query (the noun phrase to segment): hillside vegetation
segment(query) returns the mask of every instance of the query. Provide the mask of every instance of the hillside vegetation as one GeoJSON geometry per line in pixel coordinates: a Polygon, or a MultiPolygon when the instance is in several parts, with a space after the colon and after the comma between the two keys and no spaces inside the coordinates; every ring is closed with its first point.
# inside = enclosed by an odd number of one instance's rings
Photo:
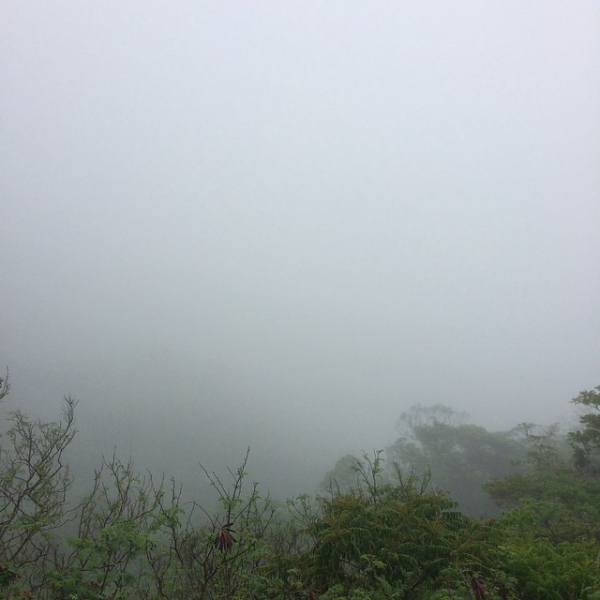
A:
{"type": "MultiPolygon", "coordinates": [[[[176,482],[137,473],[133,465],[114,455],[100,465],[83,498],[72,498],[72,479],[65,455],[75,435],[76,400],[66,398],[60,422],[39,422],[18,411],[9,413],[0,444],[0,594],[9,599],[87,600],[124,599],[237,600],[247,599],[314,600],[440,600],[453,599],[600,600],[600,387],[577,395],[573,402],[584,409],[578,429],[563,435],[524,424],[509,434],[495,434],[461,421],[456,414],[442,407],[412,409],[401,418],[408,428],[386,455],[379,451],[359,458],[345,457],[327,477],[320,496],[303,495],[282,504],[262,495],[259,485],[246,482],[247,453],[240,467],[222,475],[203,470],[216,494],[217,508],[180,502],[181,490],[176,482]]],[[[10,392],[7,377],[0,379],[0,400],[10,392]]]]}

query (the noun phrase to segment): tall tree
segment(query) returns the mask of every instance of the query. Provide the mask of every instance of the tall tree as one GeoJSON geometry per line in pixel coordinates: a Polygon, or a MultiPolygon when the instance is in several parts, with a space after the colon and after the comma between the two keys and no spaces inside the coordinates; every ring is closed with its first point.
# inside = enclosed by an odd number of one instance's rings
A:
{"type": "Polygon", "coordinates": [[[529,529],[534,531],[536,536],[548,539],[553,544],[590,540],[600,541],[600,505],[598,501],[600,492],[600,387],[588,392],[583,392],[571,402],[584,407],[590,407],[593,411],[584,413],[580,418],[581,427],[562,436],[554,429],[542,431],[528,424],[521,425],[519,429],[528,446],[527,463],[528,467],[525,471],[494,480],[486,484],[486,488],[500,506],[515,509],[506,518],[524,519],[529,529]]]}
{"type": "Polygon", "coordinates": [[[482,488],[483,483],[493,478],[503,477],[519,468],[515,465],[525,457],[526,450],[521,440],[511,432],[489,432],[485,428],[467,423],[465,414],[456,412],[445,406],[438,405],[431,407],[415,406],[401,416],[399,423],[402,435],[388,450],[389,457],[403,468],[418,474],[431,472],[431,485],[448,493],[452,499],[458,502],[462,510],[473,516],[479,517],[495,515],[499,512],[498,507],[482,488]]]}
{"type": "Polygon", "coordinates": [[[581,428],[569,433],[568,438],[574,450],[574,458],[577,468],[589,475],[600,476],[600,385],[592,390],[579,392],[581,393],[570,401],[580,407],[592,409],[580,416],[581,428]]]}

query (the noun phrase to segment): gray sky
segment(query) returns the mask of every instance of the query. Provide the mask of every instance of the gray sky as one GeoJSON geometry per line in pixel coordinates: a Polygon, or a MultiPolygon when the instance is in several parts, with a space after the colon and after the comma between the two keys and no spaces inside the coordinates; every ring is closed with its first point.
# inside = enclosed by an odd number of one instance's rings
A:
{"type": "Polygon", "coordinates": [[[313,465],[317,458],[392,443],[398,416],[412,404],[446,403],[492,429],[509,427],[522,421],[548,422],[564,417],[571,396],[600,383],[600,9],[596,1],[198,2],[130,2],[4,2],[0,22],[1,277],[0,361],[11,369],[15,402],[37,408],[70,393],[81,399],[81,410],[135,435],[150,431],[159,445],[199,444],[209,459],[224,448],[237,456],[247,445],[272,461],[313,465]]]}

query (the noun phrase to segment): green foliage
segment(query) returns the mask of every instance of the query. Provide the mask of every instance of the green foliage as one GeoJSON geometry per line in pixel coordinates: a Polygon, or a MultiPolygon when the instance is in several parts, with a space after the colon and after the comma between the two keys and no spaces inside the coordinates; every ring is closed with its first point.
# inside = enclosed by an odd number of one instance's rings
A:
{"type": "Polygon", "coordinates": [[[483,484],[493,478],[503,477],[518,470],[517,464],[526,457],[526,446],[510,432],[488,432],[485,428],[466,423],[466,415],[441,405],[430,407],[415,406],[401,416],[400,425],[404,432],[388,450],[389,456],[406,470],[422,475],[430,473],[431,479],[430,484],[433,489],[440,489],[448,493],[467,514],[478,517],[497,516],[499,512],[495,504],[482,489],[483,484]]]}
{"type": "Polygon", "coordinates": [[[504,547],[506,551],[505,569],[515,580],[518,588],[524,597],[534,600],[581,600],[592,598],[592,594],[600,591],[600,566],[597,559],[599,548],[595,542],[563,543],[554,546],[548,539],[534,537],[530,535],[507,536],[504,547]]]}
{"type": "Polygon", "coordinates": [[[71,593],[84,594],[101,597],[118,597],[133,584],[143,585],[147,576],[140,559],[150,547],[158,541],[164,526],[164,518],[160,510],[164,492],[160,484],[157,488],[151,478],[147,480],[135,472],[131,463],[123,463],[114,455],[110,461],[105,460],[101,468],[96,471],[92,490],[81,502],[77,510],[77,535],[67,539],[69,550],[62,553],[52,574],[51,587],[55,590],[62,590],[67,586],[71,593]]]}
{"type": "MultiPolygon", "coordinates": [[[[542,600],[595,598],[600,592],[600,504],[600,481],[596,465],[598,446],[598,422],[596,411],[582,416],[580,420],[584,428],[566,435],[574,451],[572,459],[562,457],[561,447],[553,431],[538,435],[528,424],[521,427],[529,446],[528,457],[529,467],[527,471],[488,483],[486,487],[500,504],[514,507],[503,515],[502,523],[507,534],[503,546],[506,551],[505,569],[515,580],[525,597],[542,600]]],[[[572,402],[598,411],[600,398],[597,387],[594,392],[583,392],[572,402]]]]}
{"type": "MultiPolygon", "coordinates": [[[[510,600],[597,599],[600,595],[598,479],[589,468],[574,470],[563,460],[551,434],[539,434],[530,426],[523,426],[514,438],[495,437],[481,428],[454,422],[455,413],[442,407],[409,416],[416,436],[400,448],[416,447],[416,456],[450,454],[463,457],[463,469],[481,466],[479,474],[498,468],[490,457],[493,452],[513,452],[515,438],[525,458],[526,470],[496,480],[488,486],[496,498],[512,508],[499,519],[480,520],[465,515],[447,494],[432,487],[428,468],[406,469],[405,464],[385,464],[380,451],[341,464],[348,485],[329,485],[323,497],[299,496],[283,505],[261,496],[258,484],[246,485],[248,452],[238,469],[228,471],[225,478],[199,467],[216,494],[216,509],[210,510],[201,505],[181,506],[181,487],[141,475],[113,454],[95,473],[90,491],[79,501],[69,500],[71,479],[63,455],[73,438],[75,402],[66,398],[63,420],[57,423],[35,422],[19,412],[10,413],[0,450],[0,588],[2,596],[11,600],[240,600],[269,598],[275,600],[510,600]]],[[[9,392],[5,377],[0,380],[0,400],[9,392]]]]}
{"type": "MultiPolygon", "coordinates": [[[[487,482],[484,487],[499,505],[508,508],[518,508],[516,512],[507,514],[505,519],[513,519],[513,515],[527,516],[527,528],[538,536],[546,538],[554,544],[592,539],[600,542],[600,480],[588,469],[580,469],[567,451],[569,446],[564,439],[559,438],[554,427],[540,432],[531,424],[524,424],[514,430],[520,433],[527,448],[526,470],[487,482]]],[[[566,435],[572,444],[573,433],[566,435]]]]}
{"type": "MultiPolygon", "coordinates": [[[[55,547],[54,533],[69,520],[70,512],[66,500],[71,481],[68,465],[64,464],[64,452],[75,436],[74,421],[75,400],[66,397],[63,408],[63,421],[52,423],[34,421],[20,411],[9,412],[7,419],[7,429],[0,441],[0,557],[3,570],[0,584],[10,590],[26,579],[26,587],[34,589],[42,584],[49,556],[55,547]]],[[[10,388],[7,378],[0,378],[0,400],[4,399],[10,388]]]]}
{"type": "Polygon", "coordinates": [[[372,597],[391,598],[417,598],[441,586],[464,587],[466,580],[475,573],[485,573],[491,582],[508,579],[501,574],[497,574],[494,565],[498,558],[497,553],[486,537],[490,525],[482,525],[457,511],[456,505],[443,494],[425,491],[426,482],[418,482],[414,477],[406,479],[400,468],[396,467],[397,483],[376,484],[382,467],[378,454],[375,459],[356,465],[362,477],[362,493],[348,494],[334,494],[328,498],[320,498],[321,515],[308,529],[314,540],[308,568],[311,580],[320,588],[329,590],[327,597],[338,597],[331,590],[342,590],[349,598],[359,590],[376,590],[372,597]]]}
{"type": "Polygon", "coordinates": [[[569,433],[568,438],[574,449],[574,456],[576,465],[578,469],[590,475],[596,476],[600,475],[600,385],[593,390],[589,391],[582,391],[572,402],[580,407],[586,407],[592,410],[585,413],[580,417],[580,421],[582,428],[569,433]]]}
{"type": "Polygon", "coordinates": [[[496,500],[506,506],[517,506],[521,512],[531,515],[527,526],[539,536],[546,537],[553,543],[591,539],[600,540],[600,481],[583,478],[577,473],[534,472],[527,474],[514,474],[502,480],[490,482],[486,487],[496,500]]]}

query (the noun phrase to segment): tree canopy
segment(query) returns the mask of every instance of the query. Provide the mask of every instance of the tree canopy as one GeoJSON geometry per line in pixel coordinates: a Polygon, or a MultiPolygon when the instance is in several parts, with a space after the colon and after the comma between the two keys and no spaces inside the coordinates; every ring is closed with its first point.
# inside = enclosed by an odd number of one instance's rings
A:
{"type": "MultiPolygon", "coordinates": [[[[451,409],[414,407],[402,421],[409,427],[388,454],[400,460],[386,462],[381,451],[358,458],[349,455],[340,459],[329,476],[322,495],[302,495],[283,504],[262,496],[258,484],[247,485],[247,456],[223,478],[201,466],[201,470],[216,496],[216,507],[182,504],[180,486],[139,473],[115,454],[97,468],[86,495],[75,498],[65,452],[74,438],[76,402],[66,397],[59,422],[36,421],[19,411],[9,413],[0,444],[0,592],[8,600],[241,600],[245,599],[308,600],[598,600],[600,596],[600,507],[600,478],[594,466],[598,448],[595,442],[597,392],[583,393],[581,405],[593,409],[581,417],[582,428],[568,434],[569,447],[556,431],[523,425],[508,433],[492,433],[456,417],[451,409]],[[496,519],[470,515],[440,484],[452,483],[453,475],[465,489],[465,502],[474,502],[480,482],[504,510],[496,519]],[[513,457],[521,457],[520,469],[505,473],[513,457]]],[[[0,378],[0,401],[10,392],[7,378],[0,378]]]]}

